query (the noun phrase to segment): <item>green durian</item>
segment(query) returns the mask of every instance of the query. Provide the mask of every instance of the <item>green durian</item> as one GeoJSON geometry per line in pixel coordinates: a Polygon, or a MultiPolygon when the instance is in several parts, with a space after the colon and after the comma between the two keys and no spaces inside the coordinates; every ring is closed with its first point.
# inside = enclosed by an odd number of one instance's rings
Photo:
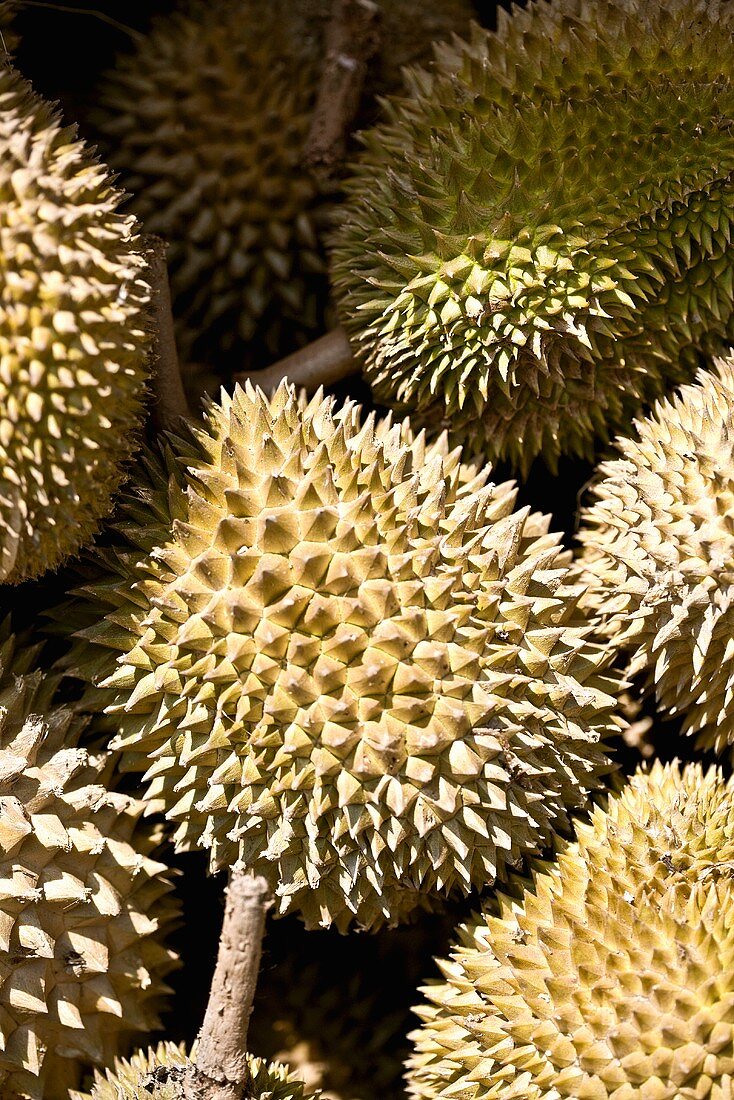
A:
{"type": "Polygon", "coordinates": [[[581,550],[578,562],[585,591],[584,604],[597,619],[600,634],[618,654],[628,677],[642,675],[645,688],[654,692],[661,710],[682,717],[685,731],[696,735],[698,746],[730,754],[734,751],[734,426],[734,355],[718,361],[716,373],[700,372],[694,385],[684,386],[673,399],[659,401],[650,417],[635,423],[636,438],[617,440],[620,457],[600,465],[592,491],[593,501],[581,514],[579,535],[581,550]]]}
{"type": "MultiPolygon", "coordinates": [[[[96,121],[110,159],[132,196],[131,207],[149,231],[166,239],[179,347],[185,360],[241,367],[247,362],[259,366],[322,333],[330,316],[323,240],[328,227],[333,190],[317,180],[301,163],[322,65],[323,31],[331,0],[274,0],[265,6],[250,0],[202,0],[159,18],[135,54],[120,60],[98,93],[102,109],[96,121]]],[[[429,54],[433,35],[468,25],[471,8],[468,0],[434,1],[415,6],[407,0],[392,0],[384,6],[384,52],[376,74],[382,90],[398,86],[401,61],[429,54]]]]}
{"type": "Polygon", "coordinates": [[[177,914],[168,869],[154,857],[161,829],[139,824],[143,803],[110,788],[113,762],[109,754],[86,751],[80,741],[86,723],[69,707],[54,703],[59,676],[39,670],[36,649],[19,646],[5,625],[0,638],[0,1093],[4,1099],[65,1100],[79,1064],[107,1064],[129,1035],[159,1027],[158,1011],[168,987],[163,982],[175,959],[162,937],[177,914]]]}
{"type": "Polygon", "coordinates": [[[589,626],[576,610],[581,588],[567,583],[570,560],[543,516],[514,508],[515,489],[490,482],[490,468],[467,467],[442,438],[430,447],[405,424],[378,423],[351,402],[340,408],[319,393],[308,403],[283,384],[271,400],[248,385],[211,407],[181,476],[172,475],[167,494],[147,492],[125,527],[126,539],[151,550],[100,553],[101,577],[61,618],[83,625],[76,670],[103,682],[87,704],[115,718],[124,766],[145,772],[149,804],[176,822],[179,848],[210,848],[212,868],[231,866],[238,859],[272,882],[278,914],[297,910],[309,926],[396,923],[435,893],[485,884],[568,825],[568,812],[582,805],[609,766],[601,740],[618,727],[604,650],[588,639],[589,626]]]}
{"type": "MultiPolygon", "coordinates": [[[[137,1052],[128,1060],[118,1060],[113,1069],[104,1074],[96,1073],[92,1093],[72,1093],[72,1100],[183,1100],[182,1080],[189,1061],[184,1048],[165,1041],[156,1048],[137,1052]]],[[[285,1067],[277,1063],[269,1064],[260,1059],[247,1055],[249,1078],[246,1088],[246,1100],[320,1100],[320,1094],[306,1090],[303,1084],[290,1075],[285,1067]]]]}
{"type": "Polygon", "coordinates": [[[729,245],[734,201],[734,5],[716,0],[534,0],[525,8],[499,13],[496,34],[475,28],[470,41],[445,47],[433,71],[412,71],[409,97],[392,101],[386,122],[366,133],[334,238],[333,283],[340,314],[376,399],[431,429],[449,428],[456,439],[526,470],[538,455],[554,468],[560,453],[593,458],[595,438],[606,439],[667,388],[692,378],[700,352],[716,353],[733,333],[734,255],[729,245]]]}
{"type": "Polygon", "coordinates": [[[567,847],[554,865],[539,867],[521,896],[501,896],[460,931],[460,944],[441,968],[444,980],[427,985],[408,1075],[410,1096],[427,1100],[672,1100],[728,1100],[734,1088],[734,877],[734,786],[716,770],[656,763],[649,773],[638,772],[621,794],[610,799],[608,810],[595,809],[590,823],[577,826],[577,842],[567,847]]]}
{"type": "Polygon", "coordinates": [[[149,292],[144,280],[145,259],[135,246],[133,219],[117,213],[119,194],[112,188],[107,171],[56,115],[7,64],[0,62],[0,465],[0,582],[18,583],[55,567],[86,543],[111,508],[111,496],[123,480],[124,464],[133,449],[145,392],[148,340],[146,312],[149,292]]]}

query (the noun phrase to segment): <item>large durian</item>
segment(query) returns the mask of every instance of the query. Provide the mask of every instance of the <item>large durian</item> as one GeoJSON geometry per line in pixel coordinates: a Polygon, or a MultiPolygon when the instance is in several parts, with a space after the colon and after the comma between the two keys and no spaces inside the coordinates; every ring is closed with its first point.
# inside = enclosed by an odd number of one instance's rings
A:
{"type": "Polygon", "coordinates": [[[110,509],[111,496],[122,480],[124,462],[131,455],[144,395],[148,338],[144,316],[148,292],[142,276],[146,260],[135,248],[132,219],[116,213],[119,198],[106,171],[56,115],[6,63],[0,62],[0,581],[16,583],[55,567],[84,544],[110,509]]]}
{"type": "MultiPolygon", "coordinates": [[[[165,1041],[156,1048],[137,1052],[128,1060],[118,1060],[113,1070],[109,1070],[103,1075],[97,1072],[91,1094],[72,1093],[72,1100],[183,1100],[182,1082],[189,1060],[183,1048],[165,1041]]],[[[320,1094],[308,1090],[279,1063],[267,1063],[260,1059],[246,1055],[249,1077],[246,1086],[246,1100],[320,1100],[320,1094]]]]}
{"type": "Polygon", "coordinates": [[[521,897],[501,897],[461,931],[461,943],[441,968],[445,979],[422,990],[428,1001],[418,1010],[423,1024],[413,1035],[415,1050],[409,1068],[409,1094],[428,1100],[634,1100],[727,1100],[734,1088],[734,882],[734,786],[717,771],[656,764],[649,773],[638,773],[619,797],[611,798],[607,812],[596,809],[590,823],[578,826],[577,839],[550,868],[540,869],[521,897]]]}
{"type": "Polygon", "coordinates": [[[149,801],[176,822],[179,847],[207,846],[213,869],[242,860],[273,883],[279,912],[299,911],[309,925],[397,922],[434,892],[481,885],[568,826],[568,811],[580,806],[607,767],[601,740],[616,724],[604,650],[587,638],[589,627],[575,608],[581,589],[567,583],[570,561],[542,516],[514,508],[513,486],[492,484],[489,469],[467,468],[442,439],[430,447],[407,426],[365,420],[352,402],[339,409],[319,393],[308,404],[284,384],[271,400],[249,386],[210,408],[182,485],[137,507],[126,537],[149,546],[164,526],[161,509],[168,507],[168,534],[144,555],[103,555],[107,572],[77,610],[92,655],[78,659],[99,678],[105,649],[119,664],[88,703],[116,716],[126,767],[146,771],[149,801]]]}
{"type": "Polygon", "coordinates": [[[534,0],[525,10],[499,11],[497,34],[475,29],[470,42],[446,46],[434,71],[411,74],[411,97],[392,102],[387,122],[366,134],[335,237],[333,272],[339,310],[377,400],[414,416],[430,429],[447,424],[461,442],[468,438],[489,456],[507,458],[525,471],[538,454],[553,466],[561,452],[592,458],[594,437],[606,437],[670,385],[691,379],[699,351],[716,352],[733,332],[734,255],[729,245],[734,199],[734,5],[716,0],[534,0]]]}
{"type": "Polygon", "coordinates": [[[69,708],[52,703],[58,679],[35,668],[36,650],[18,647],[5,626],[0,643],[0,1095],[38,1100],[65,1100],[77,1063],[107,1064],[129,1034],[159,1027],[158,1010],[174,957],[161,938],[176,913],[168,870],[152,856],[160,830],[138,824],[144,804],[109,788],[113,764],[107,753],[92,754],[79,745],[84,724],[69,708]]]}
{"type": "MultiPolygon", "coordinates": [[[[185,358],[242,366],[249,361],[259,365],[307,341],[325,328],[328,293],[323,241],[329,218],[330,193],[303,167],[303,149],[309,130],[322,60],[324,27],[331,0],[273,0],[265,5],[249,0],[199,0],[178,13],[162,15],[135,54],[120,61],[100,91],[102,110],[96,120],[110,158],[133,197],[131,207],[150,231],[166,239],[179,347],[185,358]]],[[[469,24],[470,0],[414,4],[412,0],[392,0],[384,6],[384,51],[376,73],[384,91],[399,84],[399,64],[429,53],[434,34],[469,24]]]]}
{"type": "Polygon", "coordinates": [[[734,397],[734,356],[717,362],[718,373],[700,372],[695,385],[683,387],[673,399],[660,401],[651,416],[636,423],[636,438],[616,441],[621,457],[601,464],[593,490],[593,503],[582,512],[579,535],[582,548],[579,561],[587,605],[598,618],[600,632],[623,657],[629,677],[644,673],[646,686],[655,692],[660,707],[674,715],[682,714],[685,730],[697,734],[699,746],[730,752],[734,746],[734,397]]]}

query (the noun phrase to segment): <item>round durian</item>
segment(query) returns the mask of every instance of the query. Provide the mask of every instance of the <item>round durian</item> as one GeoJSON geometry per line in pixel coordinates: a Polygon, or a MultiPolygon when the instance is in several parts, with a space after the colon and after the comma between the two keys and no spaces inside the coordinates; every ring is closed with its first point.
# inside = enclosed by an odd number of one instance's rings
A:
{"type": "Polygon", "coordinates": [[[0,643],[0,1094],[37,1100],[67,1100],[67,1087],[79,1063],[108,1064],[127,1036],[159,1027],[158,1011],[167,988],[163,980],[175,961],[161,938],[177,913],[167,868],[152,856],[160,838],[159,829],[139,825],[143,802],[109,789],[113,763],[108,753],[92,754],[79,745],[84,723],[69,708],[52,703],[59,678],[36,669],[36,650],[20,648],[4,626],[0,643]]]}
{"type": "Polygon", "coordinates": [[[411,97],[392,101],[386,122],[365,134],[334,237],[333,280],[338,308],[376,399],[433,430],[445,425],[491,458],[506,458],[525,472],[537,455],[554,467],[561,452],[592,459],[595,437],[606,438],[670,385],[691,380],[699,351],[717,353],[733,330],[734,256],[729,245],[734,204],[734,52],[734,6],[715,0],[533,0],[525,10],[499,11],[497,34],[474,28],[470,42],[444,47],[435,69],[410,75],[411,97]]]}
{"type": "MultiPolygon", "coordinates": [[[[117,655],[117,666],[88,704],[115,716],[124,766],[146,772],[150,804],[176,822],[179,848],[208,847],[213,869],[241,861],[272,882],[279,914],[298,910],[309,926],[396,923],[434,892],[485,884],[568,825],[568,812],[582,805],[609,766],[601,740],[618,726],[605,650],[588,637],[589,626],[576,607],[582,589],[568,582],[571,561],[543,516],[514,508],[514,488],[489,482],[490,468],[466,467],[442,438],[430,447],[405,424],[376,423],[351,402],[340,408],[319,393],[308,403],[284,383],[271,399],[248,385],[210,408],[181,485],[170,479],[168,535],[147,553],[102,554],[102,579],[79,597],[78,619],[91,654],[76,662],[99,677],[117,655]]],[[[162,495],[138,503],[126,537],[145,544],[161,527],[162,495]]]]}
{"type": "Polygon", "coordinates": [[[734,747],[734,492],[734,356],[716,362],[718,373],[700,372],[695,385],[685,386],[672,399],[659,401],[650,417],[636,423],[636,437],[616,441],[621,457],[601,464],[592,492],[594,502],[582,512],[579,532],[581,577],[586,590],[584,602],[598,619],[600,633],[620,655],[629,678],[644,673],[644,685],[655,693],[659,706],[669,714],[682,716],[685,731],[697,735],[698,746],[730,753],[734,747]]]}
{"type": "Polygon", "coordinates": [[[131,454],[142,409],[147,369],[147,288],[143,278],[145,259],[135,248],[133,220],[116,212],[119,198],[105,169],[75,137],[74,129],[62,128],[54,111],[8,65],[0,64],[0,489],[0,581],[18,583],[53,568],[81,548],[111,508],[111,497],[122,481],[124,462],[131,454]]]}
{"type": "Polygon", "coordinates": [[[567,847],[553,866],[539,869],[522,896],[501,897],[461,931],[461,943],[441,968],[445,980],[426,986],[408,1074],[410,1095],[428,1100],[453,1097],[470,1100],[726,1100],[734,1087],[734,878],[734,786],[716,770],[655,764],[649,773],[637,773],[623,792],[577,829],[577,842],[567,847]]]}
{"type": "MultiPolygon", "coordinates": [[[[117,1060],[114,1069],[102,1074],[96,1073],[91,1094],[72,1093],[72,1100],[183,1100],[183,1079],[189,1061],[184,1048],[169,1042],[162,1042],[154,1049],[136,1052],[130,1060],[117,1060]]],[[[295,1079],[284,1066],[246,1055],[249,1077],[246,1087],[246,1100],[320,1100],[319,1094],[306,1089],[303,1084],[295,1079]]]]}
{"type": "MultiPolygon", "coordinates": [[[[265,5],[248,0],[205,0],[159,18],[135,54],[120,60],[99,92],[102,109],[95,121],[110,159],[132,195],[131,208],[149,230],[169,243],[168,259],[179,349],[186,360],[260,366],[321,334],[331,319],[323,240],[329,224],[333,191],[304,168],[302,160],[322,64],[323,32],[330,0],[305,3],[277,0],[265,5]]],[[[376,73],[383,87],[396,88],[400,63],[429,53],[434,34],[469,23],[469,0],[415,4],[409,0],[384,5],[386,53],[376,73]]]]}

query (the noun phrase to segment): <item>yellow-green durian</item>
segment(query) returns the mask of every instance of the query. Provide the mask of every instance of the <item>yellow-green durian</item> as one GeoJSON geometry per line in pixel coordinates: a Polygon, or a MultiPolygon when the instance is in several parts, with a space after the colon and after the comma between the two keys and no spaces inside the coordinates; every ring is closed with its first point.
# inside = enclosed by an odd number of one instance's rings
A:
{"type": "Polygon", "coordinates": [[[163,981],[175,959],[162,937],[177,912],[166,867],[153,857],[160,830],[139,824],[143,803],[111,789],[112,761],[108,753],[90,753],[79,744],[85,723],[70,708],[53,703],[58,677],[38,670],[35,649],[19,647],[4,627],[0,641],[0,1093],[4,1099],[65,1100],[79,1064],[108,1064],[128,1035],[159,1027],[158,1011],[167,988],[163,981]]]}
{"type": "Polygon", "coordinates": [[[577,842],[567,847],[554,866],[540,868],[522,896],[502,897],[461,930],[461,943],[442,966],[443,980],[427,986],[408,1074],[410,1096],[428,1100],[728,1100],[734,1093],[734,882],[734,786],[716,770],[655,764],[649,773],[639,772],[605,810],[595,809],[590,823],[577,826],[577,842]]]}
{"type": "Polygon", "coordinates": [[[491,458],[504,457],[525,471],[537,455],[554,466],[561,452],[592,458],[595,437],[608,437],[668,386],[691,379],[699,351],[717,352],[733,330],[734,256],[729,244],[734,203],[734,6],[720,0],[534,0],[525,8],[499,13],[497,33],[475,29],[469,42],[447,46],[432,72],[413,71],[409,97],[392,101],[387,121],[364,135],[365,151],[357,161],[334,241],[333,279],[338,308],[377,400],[416,418],[430,429],[447,425],[461,442],[468,439],[491,458]]]}
{"type": "Polygon", "coordinates": [[[176,822],[179,847],[207,846],[214,869],[242,860],[273,884],[278,912],[299,911],[308,925],[396,923],[434,892],[481,885],[568,826],[568,811],[582,805],[608,766],[600,740],[617,726],[605,650],[588,638],[589,626],[575,608],[582,589],[569,581],[570,557],[548,531],[548,518],[514,506],[515,489],[490,482],[491,469],[461,466],[461,452],[412,434],[408,424],[378,423],[351,402],[340,408],[319,393],[308,403],[284,383],[271,399],[248,385],[210,407],[180,486],[173,476],[167,496],[138,504],[126,536],[139,544],[161,529],[163,503],[169,508],[168,534],[145,555],[103,553],[103,579],[80,597],[88,669],[99,680],[117,655],[117,666],[88,703],[115,716],[125,766],[146,772],[149,801],[176,822]]]}
{"type": "MultiPolygon", "coordinates": [[[[131,207],[149,231],[166,239],[179,347],[185,358],[241,366],[248,360],[259,366],[320,334],[327,323],[328,291],[323,241],[329,220],[331,193],[304,167],[303,154],[323,60],[323,31],[331,0],[275,0],[265,5],[249,0],[198,0],[180,12],[159,17],[137,53],[120,60],[100,91],[101,110],[97,123],[111,162],[132,194],[131,207]]],[[[405,0],[384,5],[384,40],[387,53],[379,67],[380,82],[393,90],[399,82],[399,63],[420,54],[429,56],[433,33],[469,23],[469,0],[414,4],[405,0]]]]}
{"type": "Polygon", "coordinates": [[[85,544],[111,507],[111,496],[123,479],[123,467],[133,448],[145,390],[148,339],[145,314],[149,294],[143,278],[145,259],[135,247],[133,219],[117,212],[119,198],[105,169],[55,114],[8,65],[0,62],[0,581],[17,583],[55,567],[85,544]]]}
{"type": "MultiPolygon", "coordinates": [[[[95,1081],[91,1094],[73,1093],[73,1100],[183,1100],[182,1082],[189,1062],[185,1049],[170,1042],[162,1042],[156,1048],[137,1052],[128,1060],[117,1060],[113,1070],[95,1074],[95,1081]]],[[[285,1067],[277,1063],[267,1063],[248,1054],[246,1058],[249,1075],[245,1090],[245,1100],[320,1100],[320,1094],[306,1089],[303,1084],[294,1078],[285,1067]]]]}
{"type": "Polygon", "coordinates": [[[683,719],[685,731],[696,735],[699,746],[730,754],[734,748],[734,411],[734,356],[717,362],[717,372],[700,372],[695,385],[685,386],[673,398],[659,401],[650,417],[635,423],[636,437],[616,441],[621,457],[601,464],[592,490],[593,502],[581,513],[579,566],[585,590],[584,603],[597,618],[600,634],[619,655],[630,678],[642,674],[645,687],[654,692],[660,708],[683,719]]]}

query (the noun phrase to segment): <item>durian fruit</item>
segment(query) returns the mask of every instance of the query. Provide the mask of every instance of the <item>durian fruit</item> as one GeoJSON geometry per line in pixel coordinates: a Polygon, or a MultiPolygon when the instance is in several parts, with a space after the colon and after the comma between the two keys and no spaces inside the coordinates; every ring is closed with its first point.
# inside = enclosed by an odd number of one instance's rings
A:
{"type": "Polygon", "coordinates": [[[499,13],[496,35],[475,27],[470,41],[446,46],[433,72],[412,72],[409,97],[392,102],[387,121],[364,135],[365,150],[355,165],[333,247],[333,284],[343,322],[378,401],[415,416],[416,425],[450,427],[459,441],[469,440],[491,458],[506,458],[525,471],[539,454],[553,467],[561,452],[592,458],[595,436],[606,438],[667,387],[691,379],[699,350],[716,353],[733,330],[734,256],[729,244],[734,203],[734,98],[733,5],[715,0],[536,0],[523,9],[499,13]]]}
{"type": "Polygon", "coordinates": [[[734,787],[716,770],[655,764],[649,773],[639,772],[605,811],[595,809],[591,822],[577,827],[577,842],[567,847],[556,864],[539,870],[521,897],[501,897],[461,931],[461,943],[441,968],[445,979],[422,990],[428,1001],[418,1011],[423,1023],[413,1036],[415,1048],[409,1067],[409,1092],[412,1097],[486,1100],[726,1100],[734,1089],[734,880],[731,873],[734,850],[734,787]]]}
{"type": "Polygon", "coordinates": [[[734,510],[734,355],[716,362],[718,373],[700,372],[695,385],[683,387],[675,397],[658,402],[651,416],[636,423],[636,438],[616,441],[621,457],[601,464],[592,492],[593,502],[582,512],[579,535],[582,548],[579,560],[586,605],[598,619],[600,633],[621,656],[628,677],[644,674],[643,684],[655,693],[659,707],[673,715],[682,715],[685,731],[697,734],[698,746],[731,753],[734,743],[734,510]]]}
{"type": "MultiPolygon", "coordinates": [[[[330,221],[331,191],[303,167],[303,146],[308,135],[322,61],[324,28],[331,0],[302,3],[277,0],[265,5],[249,0],[199,0],[178,13],[161,16],[136,54],[120,60],[98,93],[102,109],[95,120],[108,155],[133,197],[131,207],[149,230],[169,242],[168,256],[179,349],[186,360],[260,366],[322,333],[330,318],[323,239],[330,221]]],[[[378,70],[382,87],[396,88],[399,63],[429,53],[435,31],[467,26],[470,10],[468,0],[419,4],[393,0],[384,6],[386,55],[378,70]]]]}
{"type": "Polygon", "coordinates": [[[144,257],[136,250],[133,219],[117,214],[118,196],[105,169],[55,114],[8,65],[0,64],[0,425],[0,581],[17,583],[55,567],[81,548],[111,508],[111,496],[122,481],[124,461],[131,455],[145,390],[148,339],[145,315],[148,291],[143,279],[144,257]]]}
{"type": "MultiPolygon", "coordinates": [[[[114,1069],[102,1074],[96,1073],[91,1094],[72,1093],[72,1100],[183,1100],[182,1083],[188,1060],[184,1049],[170,1042],[162,1042],[157,1048],[136,1052],[130,1060],[117,1060],[114,1069]]],[[[250,1078],[246,1087],[246,1100],[319,1100],[319,1094],[306,1090],[303,1084],[291,1076],[285,1067],[277,1063],[269,1064],[260,1059],[246,1055],[250,1078]]]]}
{"type": "MultiPolygon", "coordinates": [[[[240,860],[273,883],[278,912],[299,911],[308,925],[397,923],[433,892],[483,885],[568,825],[568,811],[581,806],[608,767],[601,738],[618,727],[606,655],[575,608],[581,589],[567,583],[570,561],[542,516],[514,508],[515,490],[489,481],[490,469],[462,466],[460,451],[413,436],[408,425],[378,424],[351,402],[340,408],[319,393],[309,403],[284,383],[271,399],[248,385],[210,407],[181,487],[173,476],[168,492],[169,535],[146,555],[106,553],[100,583],[81,595],[77,617],[91,652],[76,663],[99,676],[117,655],[117,667],[88,702],[116,717],[124,767],[145,771],[149,801],[176,822],[179,848],[208,847],[214,869],[240,860]]],[[[161,530],[161,495],[126,525],[127,539],[146,542],[148,529],[161,530]]]]}
{"type": "Polygon", "coordinates": [[[167,988],[163,981],[176,958],[161,939],[177,912],[166,867],[153,857],[161,830],[139,825],[143,802],[109,789],[113,763],[108,753],[93,754],[80,746],[84,723],[70,708],[53,704],[58,678],[36,668],[36,649],[19,647],[5,626],[0,643],[0,1093],[4,1099],[64,1100],[77,1063],[107,1064],[127,1036],[159,1027],[158,1011],[167,988]]]}

